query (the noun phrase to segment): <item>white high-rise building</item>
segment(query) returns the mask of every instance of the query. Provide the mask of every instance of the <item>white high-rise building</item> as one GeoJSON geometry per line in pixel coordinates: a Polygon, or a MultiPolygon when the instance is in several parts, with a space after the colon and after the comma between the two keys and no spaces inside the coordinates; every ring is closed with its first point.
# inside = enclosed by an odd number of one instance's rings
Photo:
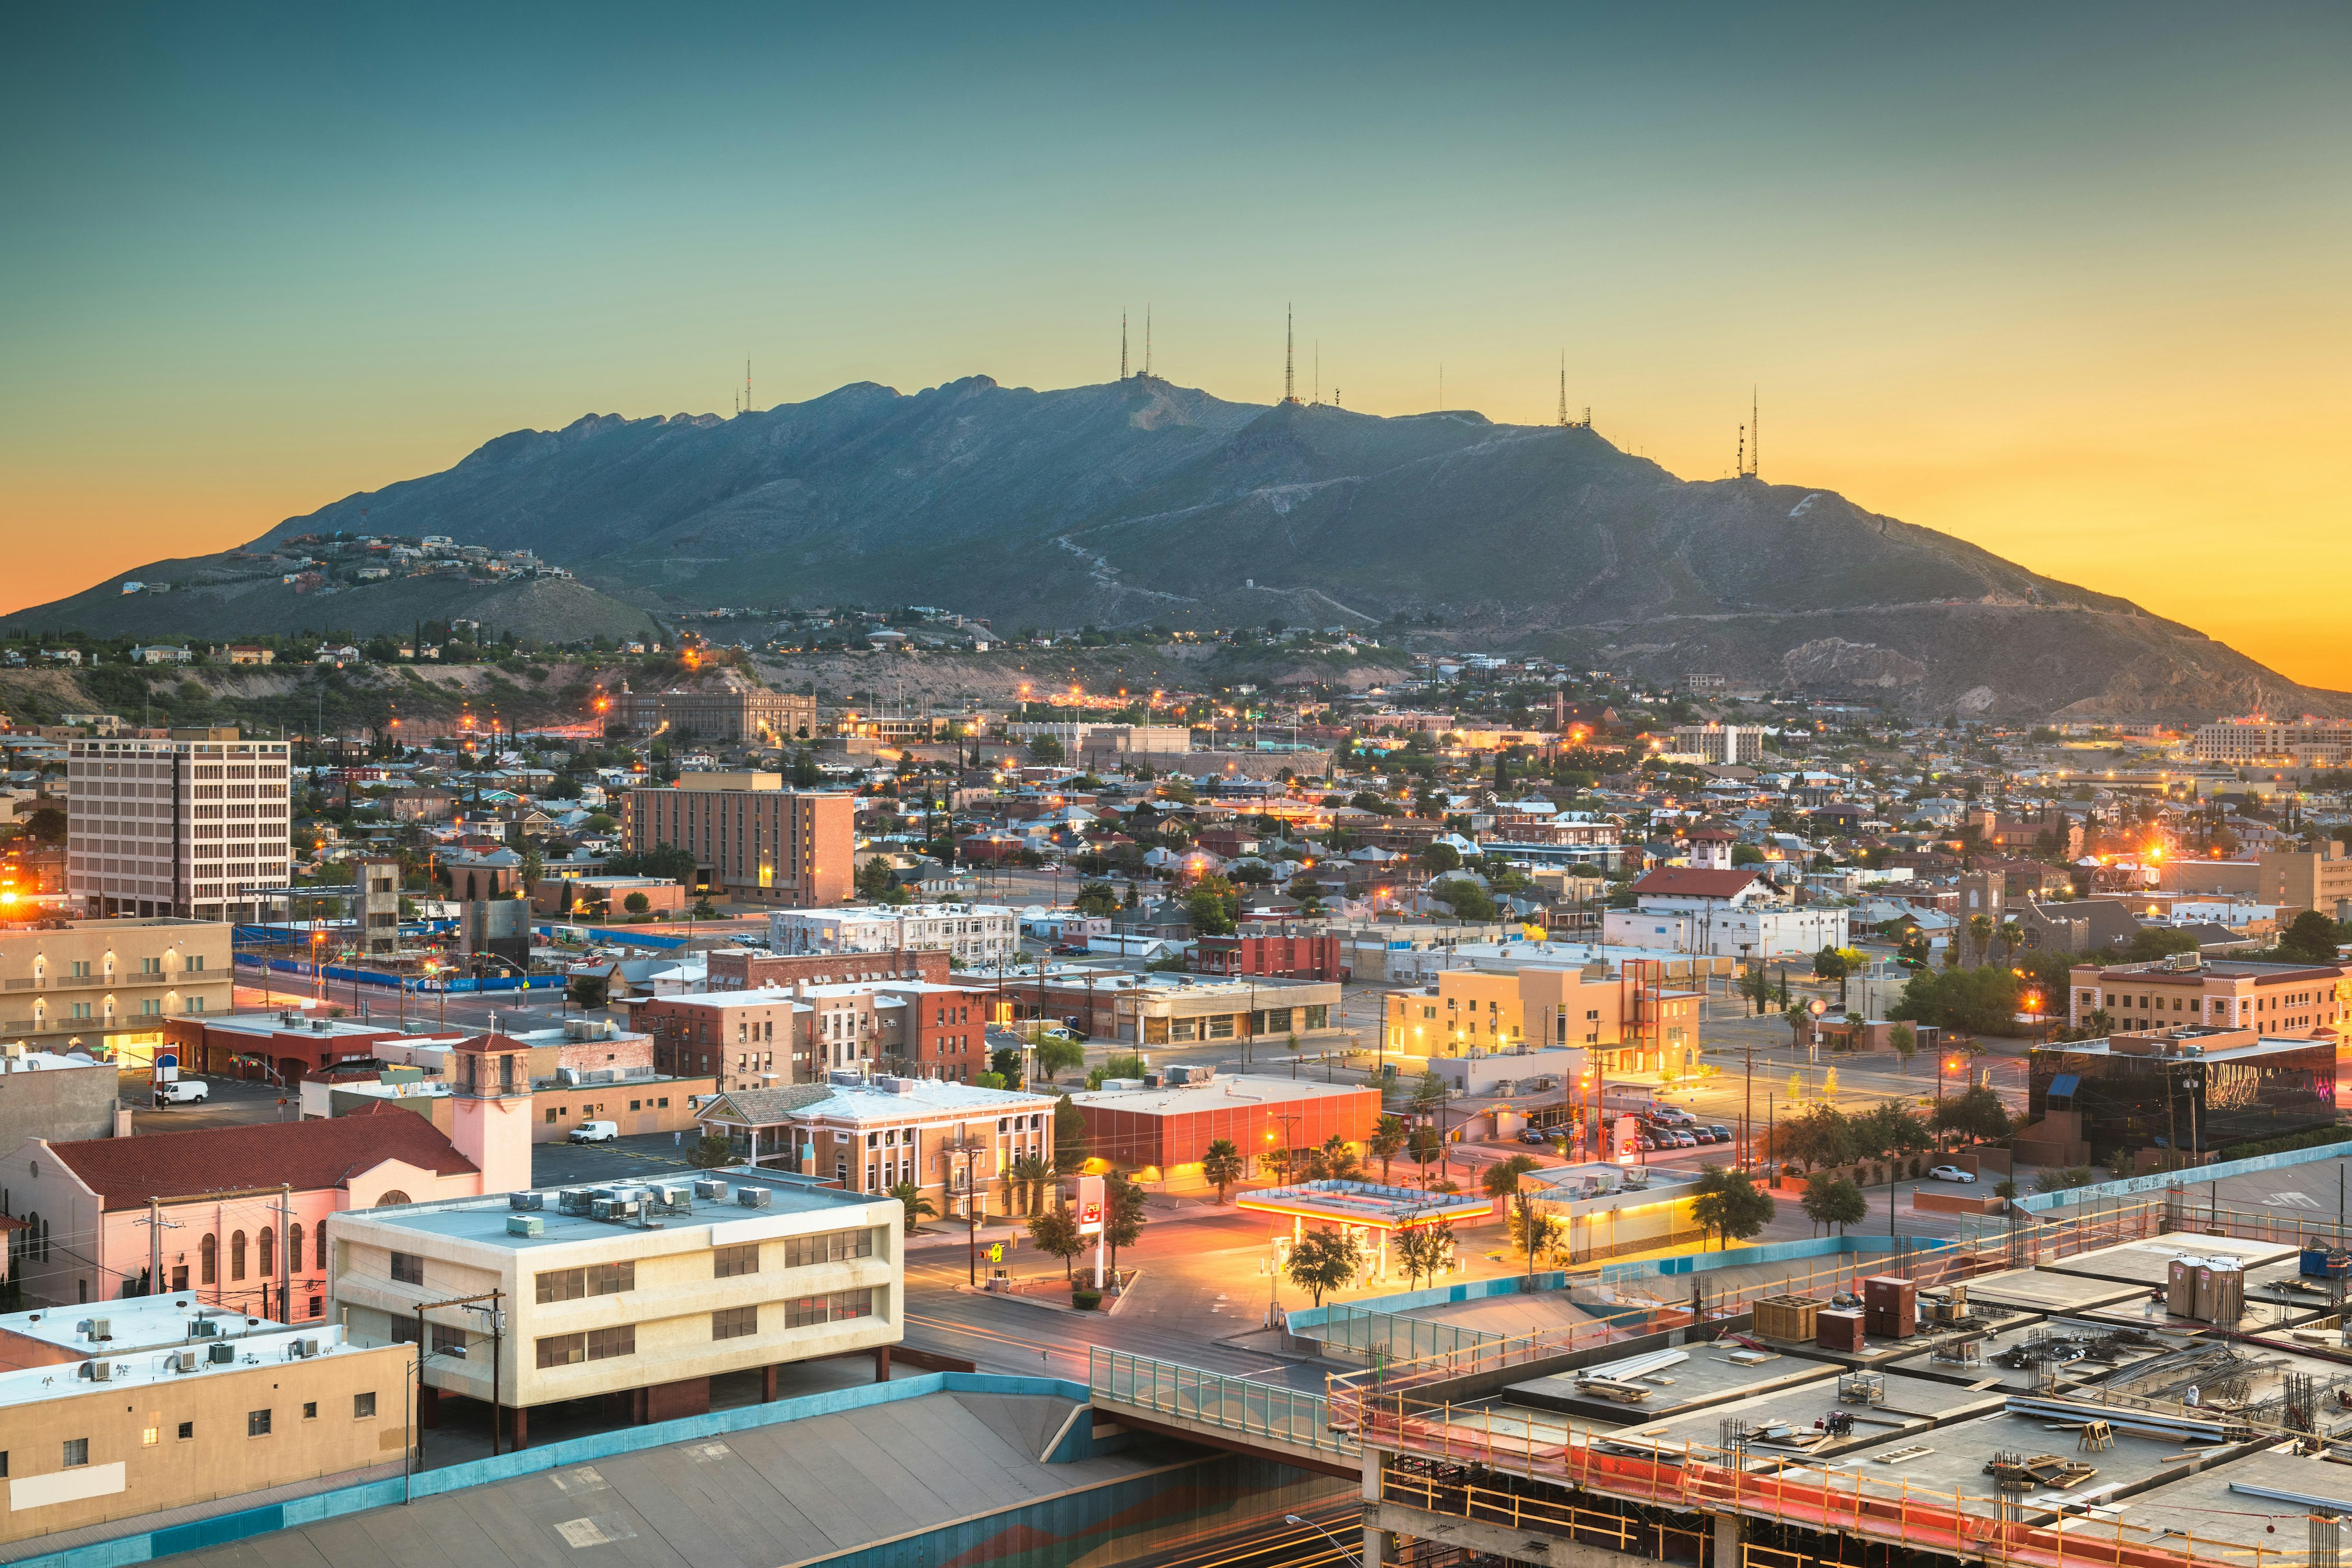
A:
{"type": "Polygon", "coordinates": [[[79,739],[68,743],[68,888],[91,915],[179,916],[202,920],[249,920],[257,914],[253,890],[287,886],[290,861],[289,750],[285,742],[245,740],[226,729],[173,730],[169,739],[79,739]]]}

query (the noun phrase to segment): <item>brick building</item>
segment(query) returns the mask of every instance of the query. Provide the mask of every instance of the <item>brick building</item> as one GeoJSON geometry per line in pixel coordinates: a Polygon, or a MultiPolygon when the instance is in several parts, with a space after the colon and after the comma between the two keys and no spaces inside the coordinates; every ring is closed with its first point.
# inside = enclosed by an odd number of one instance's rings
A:
{"type": "Polygon", "coordinates": [[[1207,936],[1197,939],[1190,957],[1191,967],[1201,973],[1225,975],[1256,975],[1339,982],[1348,978],[1339,938],[1328,932],[1293,933],[1286,930],[1278,932],[1248,932],[1229,936],[1207,936]]]}
{"type": "Polygon", "coordinates": [[[625,795],[625,844],[629,852],[642,853],[667,844],[695,856],[698,885],[718,897],[803,908],[837,903],[849,898],[854,884],[855,800],[846,794],[787,792],[777,773],[685,773],[672,788],[630,790],[625,795]]]}
{"type": "Polygon", "coordinates": [[[677,689],[657,692],[633,692],[625,686],[613,697],[609,721],[615,726],[647,733],[666,728],[672,732],[690,731],[696,739],[734,741],[777,746],[795,738],[805,740],[816,733],[817,707],[814,696],[730,684],[699,689],[677,689]]]}
{"type": "Polygon", "coordinates": [[[1254,1165],[1272,1151],[1318,1148],[1335,1135],[1360,1152],[1381,1114],[1379,1090],[1356,1086],[1328,1085],[1273,1076],[1217,1077],[1180,1085],[1092,1090],[1071,1095],[1072,1102],[1086,1120],[1088,1153],[1143,1180],[1198,1184],[1202,1160],[1213,1141],[1230,1141],[1247,1164],[1254,1165]]]}

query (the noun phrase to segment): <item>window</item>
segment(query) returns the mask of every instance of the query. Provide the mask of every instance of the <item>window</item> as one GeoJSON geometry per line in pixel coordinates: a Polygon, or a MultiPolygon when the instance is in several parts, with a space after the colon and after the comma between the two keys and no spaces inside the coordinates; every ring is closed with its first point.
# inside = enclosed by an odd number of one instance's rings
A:
{"type": "Polygon", "coordinates": [[[265,1227],[257,1234],[258,1272],[265,1279],[273,1276],[276,1270],[275,1262],[275,1234],[272,1228],[265,1227]]]}
{"type": "Polygon", "coordinates": [[[759,1273],[759,1244],[751,1243],[715,1248],[713,1253],[714,1279],[727,1279],[759,1273]]]}
{"type": "Polygon", "coordinates": [[[83,1467],[89,1465],[89,1439],[85,1437],[63,1441],[62,1467],[68,1468],[83,1467]]]}
{"type": "Polygon", "coordinates": [[[874,1315],[873,1289],[864,1289],[791,1299],[786,1303],[786,1328],[802,1327],[874,1315]]]}
{"type": "Polygon", "coordinates": [[[635,1286],[635,1260],[593,1265],[587,1270],[588,1295],[593,1296],[616,1293],[633,1289],[635,1286]]]}
{"type": "Polygon", "coordinates": [[[376,1415],[376,1394],[373,1392],[356,1394],[353,1397],[353,1419],[371,1419],[376,1415]]]}
{"type": "Polygon", "coordinates": [[[304,1402],[302,1409],[302,1417],[305,1421],[317,1419],[318,1415],[318,1405],[316,1402],[304,1402]]]}
{"type": "MultiPolygon", "coordinates": [[[[421,1256],[396,1251],[390,1253],[392,1279],[395,1282],[419,1285],[423,1283],[423,1259],[421,1256]]],[[[242,1238],[241,1232],[233,1245],[241,1253],[242,1238]]],[[[235,1277],[242,1278],[241,1263],[236,1266],[235,1277]]]]}
{"type": "Polygon", "coordinates": [[[268,1409],[260,1409],[248,1412],[248,1437],[266,1436],[270,1434],[272,1427],[272,1411],[268,1409]]]}
{"type": "Polygon", "coordinates": [[[754,1335],[758,1332],[758,1309],[755,1304],[713,1312],[711,1320],[711,1337],[715,1342],[754,1335]]]}
{"type": "Polygon", "coordinates": [[[207,1285],[216,1284],[217,1260],[217,1244],[215,1236],[205,1234],[199,1242],[200,1266],[200,1283],[207,1285]]]}
{"type": "Polygon", "coordinates": [[[184,1421],[178,1424],[177,1434],[178,1439],[183,1441],[193,1440],[194,1426],[194,1421],[184,1421]]]}
{"type": "Polygon", "coordinates": [[[542,1369],[634,1353],[634,1324],[581,1333],[545,1337],[537,1341],[537,1365],[542,1369]]]}
{"type": "Polygon", "coordinates": [[[462,1359],[467,1355],[468,1340],[467,1332],[460,1327],[432,1324],[432,1353],[446,1355],[462,1359]]]}
{"type": "Polygon", "coordinates": [[[586,1294],[584,1268],[539,1272],[536,1277],[536,1301],[541,1305],[583,1298],[586,1294]]]}
{"type": "MultiPolygon", "coordinates": [[[[233,1232],[230,1241],[230,1278],[233,1281],[245,1279],[247,1271],[247,1236],[243,1230],[233,1232]]],[[[394,1276],[396,1280],[401,1278],[395,1260],[394,1276]]],[[[395,1259],[401,1255],[394,1254],[395,1259]]]]}
{"type": "Polygon", "coordinates": [[[155,1446],[160,1440],[160,1426],[155,1424],[156,1418],[154,1413],[150,1413],[148,1418],[149,1424],[142,1426],[141,1436],[142,1447],[155,1446]]]}

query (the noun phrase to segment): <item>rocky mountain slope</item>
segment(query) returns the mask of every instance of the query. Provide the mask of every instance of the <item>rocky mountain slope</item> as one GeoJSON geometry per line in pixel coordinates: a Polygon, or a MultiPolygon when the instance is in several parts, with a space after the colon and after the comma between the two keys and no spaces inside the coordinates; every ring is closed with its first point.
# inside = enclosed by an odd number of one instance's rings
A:
{"type": "Polygon", "coordinates": [[[909,395],[869,383],[735,418],[586,416],[558,431],[519,431],[492,440],[448,470],[343,500],[274,529],[268,539],[323,531],[446,534],[499,548],[530,548],[614,595],[653,606],[798,603],[929,604],[993,617],[998,626],[1293,624],[1369,626],[1436,616],[1444,644],[1549,650],[1657,679],[1705,668],[1743,682],[1890,701],[1919,712],[2189,718],[2251,707],[2352,712],[2352,697],[2305,689],[2198,633],[2117,599],[2046,578],[1953,538],[1866,511],[1832,491],[1748,479],[1687,482],[1581,428],[1501,426],[1466,410],[1386,419],[1327,406],[1236,405],[1152,377],[1041,393],[975,376],[909,395]]]}

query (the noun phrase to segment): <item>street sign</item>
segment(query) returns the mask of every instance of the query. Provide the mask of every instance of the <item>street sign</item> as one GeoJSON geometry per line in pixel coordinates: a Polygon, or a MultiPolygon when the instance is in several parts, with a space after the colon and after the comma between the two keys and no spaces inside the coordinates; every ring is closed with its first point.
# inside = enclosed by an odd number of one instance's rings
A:
{"type": "Polygon", "coordinates": [[[1005,1253],[1004,1244],[1000,1242],[992,1244],[986,1254],[988,1260],[992,1264],[1003,1262],[1005,1253]]]}

